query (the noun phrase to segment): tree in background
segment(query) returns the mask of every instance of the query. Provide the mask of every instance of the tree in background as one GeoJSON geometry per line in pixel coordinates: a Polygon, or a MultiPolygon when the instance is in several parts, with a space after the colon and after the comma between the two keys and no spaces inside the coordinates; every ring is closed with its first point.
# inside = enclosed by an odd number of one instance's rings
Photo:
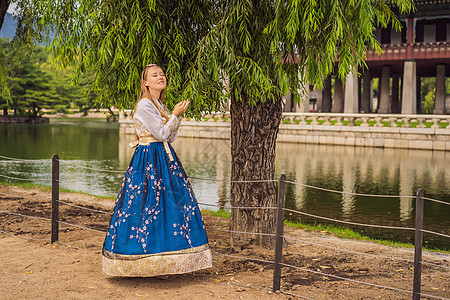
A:
{"type": "Polygon", "coordinates": [[[39,112],[43,108],[49,108],[59,99],[52,86],[53,79],[51,75],[41,70],[39,64],[43,62],[47,59],[47,52],[43,49],[38,49],[31,58],[22,49],[14,50],[7,39],[0,39],[0,44],[4,52],[5,63],[8,74],[6,80],[9,87],[11,98],[11,102],[5,97],[1,97],[0,100],[4,111],[8,109],[13,109],[16,115],[27,115],[37,117],[39,112]]]}
{"type": "MultiPolygon", "coordinates": [[[[366,1],[347,0],[287,1],[259,1],[255,0],[217,1],[114,0],[107,2],[96,0],[62,1],[42,0],[33,3],[31,11],[42,13],[42,20],[28,27],[47,25],[49,30],[55,30],[56,34],[52,47],[58,61],[65,66],[75,65],[77,77],[88,69],[95,71],[95,87],[100,91],[98,100],[102,105],[131,108],[139,90],[139,74],[147,63],[161,64],[168,76],[167,105],[171,108],[177,101],[188,98],[192,100],[189,115],[199,117],[203,111],[218,111],[227,99],[231,99],[232,180],[274,180],[275,145],[282,112],[281,95],[289,89],[293,91],[297,102],[301,101],[303,79],[321,88],[325,76],[333,72],[336,59],[339,59],[338,74],[341,79],[364,63],[366,46],[382,51],[373,33],[376,25],[385,26],[390,22],[398,29],[400,25],[391,8],[398,9],[401,14],[411,9],[412,0],[366,1]]],[[[276,201],[275,182],[241,183],[231,184],[231,206],[274,206],[276,201]]],[[[263,210],[233,210],[231,217],[231,229],[254,232],[273,232],[275,221],[274,213],[263,210]]],[[[261,245],[271,246],[273,241],[270,237],[257,237],[261,245]]],[[[234,238],[248,239],[248,236],[235,235],[234,238]]]]}
{"type": "Polygon", "coordinates": [[[92,84],[94,80],[94,76],[92,72],[87,72],[79,78],[78,84],[74,84],[72,80],[74,76],[74,68],[70,66],[64,69],[60,69],[51,62],[51,57],[49,56],[46,62],[41,65],[41,69],[48,73],[53,74],[53,85],[60,98],[60,103],[53,107],[52,109],[62,113],[67,112],[67,109],[72,108],[77,108],[86,115],[90,109],[94,108],[95,104],[94,104],[97,94],[92,91],[92,84]]]}
{"type": "Polygon", "coordinates": [[[421,89],[420,93],[421,97],[420,101],[421,103],[421,112],[425,114],[432,114],[433,112],[435,102],[436,88],[436,78],[432,77],[424,77],[426,78],[421,78],[421,84],[420,89],[421,89]]]}
{"type": "Polygon", "coordinates": [[[68,68],[64,70],[58,70],[54,65],[50,63],[50,57],[46,49],[36,45],[31,55],[28,50],[20,47],[14,48],[7,39],[0,39],[0,43],[5,71],[5,83],[8,87],[10,93],[9,97],[0,96],[0,104],[6,116],[7,111],[13,109],[16,115],[28,115],[33,117],[37,117],[42,109],[46,109],[53,110],[57,112],[64,112],[69,108],[76,107],[85,112],[93,107],[96,94],[91,91],[92,82],[94,78],[92,72],[81,77],[79,86],[71,86],[71,81],[74,75],[74,68],[68,68]]]}

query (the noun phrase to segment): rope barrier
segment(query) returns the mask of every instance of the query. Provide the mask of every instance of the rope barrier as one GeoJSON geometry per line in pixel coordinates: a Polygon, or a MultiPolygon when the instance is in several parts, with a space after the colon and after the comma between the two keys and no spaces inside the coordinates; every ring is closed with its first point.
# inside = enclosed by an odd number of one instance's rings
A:
{"type": "MultiPolygon", "coordinates": [[[[277,259],[277,263],[261,259],[257,259],[215,252],[216,254],[228,257],[253,261],[275,264],[275,266],[284,266],[338,279],[390,290],[411,293],[417,293],[408,290],[376,284],[324,273],[283,263],[278,264],[279,260],[277,259]]],[[[377,225],[345,221],[319,216],[291,209],[283,208],[284,211],[295,213],[324,220],[357,226],[387,229],[415,230],[416,228],[377,225]]],[[[303,186],[309,188],[346,195],[382,198],[406,198],[415,199],[415,196],[385,195],[378,195],[338,191],[285,180],[285,177],[282,177],[284,181],[283,186],[287,183],[303,186]]],[[[340,251],[379,258],[397,260],[409,262],[414,262],[413,260],[348,250],[294,238],[283,236],[283,238],[340,251]]],[[[194,177],[188,179],[209,181],[239,183],[252,183],[279,182],[275,179],[261,180],[223,180],[194,177]]],[[[79,168],[103,172],[118,173],[123,173],[127,171],[110,170],[81,166],[75,163],[58,159],[59,162],[79,168]]],[[[251,232],[237,231],[215,228],[207,226],[207,230],[213,230],[233,233],[275,237],[275,234],[251,232]]],[[[262,209],[266,210],[279,208],[275,207],[241,207],[237,206],[233,207],[203,203],[198,203],[201,205],[211,206],[229,209],[262,209]]],[[[55,200],[59,203],[78,208],[90,211],[109,214],[113,213],[97,209],[93,209],[59,200],[55,200]]],[[[63,221],[55,220],[59,223],[104,234],[107,232],[63,221]]],[[[51,219],[0,210],[1,213],[51,221],[51,219]]],[[[51,181],[51,179],[28,179],[8,176],[0,174],[0,177],[16,180],[29,181],[51,181]]],[[[446,238],[450,238],[450,236],[445,234],[427,230],[420,229],[421,232],[441,236],[446,238]]],[[[442,204],[449,205],[447,202],[430,198],[422,197],[422,199],[431,201],[442,204]]],[[[18,159],[0,155],[0,158],[12,160],[24,161],[38,161],[36,160],[18,159]]],[[[32,198],[15,195],[0,193],[2,195],[15,196],[21,199],[30,199],[43,200],[36,198],[32,198]]],[[[422,265],[430,265],[450,269],[449,267],[439,265],[422,261],[422,265]]],[[[88,250],[58,241],[61,244],[81,250],[88,250]]],[[[302,296],[287,292],[283,292],[288,294],[306,299],[311,299],[302,296]]],[[[436,296],[421,293],[424,296],[434,298],[441,298],[436,296]]],[[[1,230],[0,232],[8,235],[21,237],[1,230]]],[[[36,240],[43,240],[48,241],[48,239],[33,239],[36,240]]],[[[20,237],[27,239],[32,239],[34,238],[20,237]]],[[[278,282],[277,290],[280,287],[278,282]]],[[[255,288],[265,288],[259,286],[255,288]]]]}
{"type": "Polygon", "coordinates": [[[85,227],[78,225],[62,221],[58,220],[57,221],[57,222],[63,224],[72,226],[84,229],[89,230],[96,232],[102,233],[102,234],[106,233],[106,231],[102,231],[86,227],[85,227]]]}
{"type": "Polygon", "coordinates": [[[17,235],[1,230],[0,231],[0,232],[11,236],[18,237],[24,239],[30,240],[45,241],[50,241],[49,239],[45,239],[33,238],[22,236],[17,235]]]}
{"type": "Polygon", "coordinates": [[[200,203],[200,202],[197,204],[201,205],[217,207],[229,209],[277,209],[277,207],[240,207],[232,206],[232,207],[220,205],[209,204],[205,203],[200,203]]]}
{"type": "Polygon", "coordinates": [[[195,177],[188,177],[188,179],[194,179],[208,181],[224,182],[235,183],[250,183],[269,182],[277,182],[279,181],[274,179],[262,180],[242,180],[244,181],[229,180],[225,179],[225,180],[214,179],[195,177]]]}
{"type": "Polygon", "coordinates": [[[28,159],[14,158],[0,155],[0,158],[2,158],[10,160],[27,161],[33,162],[36,161],[42,161],[51,162],[51,159],[37,159],[31,160],[33,159],[28,159]]]}
{"type": "Polygon", "coordinates": [[[324,191],[337,193],[351,195],[359,196],[372,197],[392,198],[410,198],[414,199],[416,197],[414,196],[410,196],[390,195],[381,195],[369,194],[357,193],[340,191],[332,190],[324,188],[317,187],[305,184],[293,182],[291,181],[284,181],[287,183],[304,186],[306,187],[324,191]]]}
{"type": "Polygon", "coordinates": [[[363,255],[380,258],[384,258],[388,259],[404,261],[409,262],[414,262],[413,260],[400,258],[395,257],[385,256],[367,253],[350,250],[334,247],[308,241],[296,238],[284,236],[282,236],[283,238],[313,245],[340,251],[345,252],[363,255]]]}
{"type": "Polygon", "coordinates": [[[281,290],[280,291],[281,293],[294,296],[302,298],[302,299],[315,300],[315,299],[303,296],[289,292],[281,290]]]}
{"type": "Polygon", "coordinates": [[[51,179],[27,179],[15,177],[12,177],[0,174],[0,177],[3,177],[9,179],[25,181],[51,181],[51,179]]]}
{"type": "Polygon", "coordinates": [[[112,215],[114,213],[103,211],[104,210],[99,210],[88,208],[81,206],[66,202],[59,200],[57,200],[57,202],[70,206],[76,207],[79,208],[86,210],[108,214],[112,215]]]}
{"type": "Polygon", "coordinates": [[[421,229],[419,230],[422,231],[422,232],[436,235],[448,238],[450,238],[450,235],[448,235],[432,231],[421,229]]]}
{"type": "MultiPolygon", "coordinates": [[[[369,194],[348,192],[333,190],[314,186],[295,182],[286,180],[285,183],[289,183],[315,189],[331,192],[359,196],[373,197],[392,198],[410,198],[414,200],[415,196],[388,195],[383,195],[369,194]]],[[[262,180],[242,180],[244,181],[236,180],[224,180],[207,178],[195,177],[189,177],[189,179],[194,179],[208,181],[224,182],[237,183],[247,183],[270,182],[276,182],[279,181],[274,179],[262,180]]],[[[93,170],[98,171],[119,173],[123,173],[127,170],[114,170],[100,169],[89,167],[81,166],[77,164],[69,162],[65,160],[57,160],[63,163],[81,168],[93,170]]],[[[42,159],[34,160],[15,158],[0,155],[0,158],[3,158],[11,160],[28,161],[46,161],[50,162],[52,160],[46,159],[42,159]]],[[[422,198],[424,199],[432,201],[443,204],[450,205],[450,203],[430,198],[424,197],[422,198]]],[[[20,179],[19,177],[15,179],[20,179]]]]}
{"type": "MultiPolygon", "coordinates": [[[[414,263],[414,260],[395,257],[387,256],[372,254],[361,252],[334,247],[308,241],[296,238],[284,236],[282,236],[283,238],[301,242],[313,245],[327,248],[344,252],[352,253],[362,255],[374,257],[381,258],[396,260],[409,262],[414,263]]],[[[437,264],[421,261],[422,264],[439,267],[443,268],[450,269],[450,267],[445,266],[437,264]]]]}
{"type": "Polygon", "coordinates": [[[254,232],[255,233],[249,232],[236,231],[230,230],[220,229],[207,226],[206,227],[207,229],[219,231],[235,233],[244,234],[256,235],[265,236],[271,236],[275,237],[275,234],[262,233],[258,233],[254,232]]]}
{"type": "Polygon", "coordinates": [[[50,200],[52,199],[44,198],[38,198],[28,197],[16,195],[0,192],[0,195],[4,195],[8,196],[15,197],[22,199],[26,199],[41,200],[50,200]]]}
{"type": "Polygon", "coordinates": [[[78,167],[79,168],[88,169],[98,171],[104,172],[119,173],[123,173],[127,171],[125,170],[123,171],[100,169],[89,167],[81,166],[77,164],[68,162],[69,161],[62,160],[58,160],[62,163],[78,167]]]}
{"type": "Polygon", "coordinates": [[[446,300],[450,300],[449,298],[445,298],[440,296],[436,296],[428,294],[422,293],[418,293],[422,296],[429,297],[431,298],[438,299],[446,300]]]}
{"type": "Polygon", "coordinates": [[[256,261],[260,262],[265,263],[273,264],[275,262],[271,261],[257,259],[246,257],[241,256],[233,255],[226,254],[215,251],[214,250],[214,254],[216,254],[228,257],[234,258],[247,260],[256,261]]]}
{"type": "Polygon", "coordinates": [[[62,242],[58,240],[57,242],[56,240],[56,242],[64,245],[70,247],[80,250],[88,251],[87,249],[83,248],[82,248],[75,246],[62,242]]]}
{"type": "Polygon", "coordinates": [[[362,284],[373,286],[378,288],[382,288],[387,289],[398,291],[410,293],[414,293],[411,291],[398,288],[385,286],[366,282],[347,278],[335,275],[325,273],[295,266],[290,264],[280,263],[282,265],[286,267],[290,267],[296,269],[321,275],[343,280],[357,283],[362,284]]]}
{"type": "Polygon", "coordinates": [[[441,204],[450,205],[450,203],[439,200],[434,199],[425,197],[422,197],[422,199],[431,201],[436,202],[441,204]]]}
{"type": "MultiPolygon", "coordinates": [[[[315,189],[331,192],[359,196],[373,197],[392,198],[410,198],[414,200],[415,196],[387,195],[382,195],[370,194],[358,193],[339,191],[323,188],[305,184],[295,182],[286,180],[285,183],[289,183],[315,189]]],[[[194,179],[208,181],[224,182],[235,183],[247,183],[270,182],[275,182],[279,181],[274,179],[262,180],[224,180],[207,178],[195,177],[193,176],[188,179],[194,179]]],[[[127,170],[112,170],[100,169],[89,167],[81,166],[77,164],[69,162],[65,160],[58,160],[63,163],[81,168],[104,172],[123,173],[127,170]]],[[[448,205],[450,205],[450,203],[434,199],[424,197],[423,199],[429,200],[448,205]]],[[[8,157],[0,155],[0,158],[13,159],[24,161],[37,161],[35,160],[30,160],[15,158],[8,157]]]]}
{"type": "Polygon", "coordinates": [[[290,209],[284,208],[283,209],[283,210],[308,216],[317,218],[336,222],[353,225],[359,226],[370,227],[379,228],[390,229],[394,229],[409,230],[414,231],[415,229],[414,228],[404,227],[387,226],[379,225],[368,224],[351,222],[333,219],[315,215],[302,212],[290,209]]]}
{"type": "MultiPolygon", "coordinates": [[[[263,260],[252,258],[245,257],[241,256],[233,255],[226,254],[215,251],[212,253],[219,255],[238,259],[242,259],[247,260],[260,262],[265,263],[273,264],[275,262],[271,261],[263,260]]],[[[280,290],[280,292],[298,297],[305,299],[311,299],[313,298],[309,298],[299,295],[284,291],[280,290]]],[[[234,283],[228,282],[227,280],[227,283],[232,284],[234,284],[242,286],[262,288],[270,290],[272,290],[271,288],[255,286],[250,286],[234,283]]]]}
{"type": "MultiPolygon", "coordinates": [[[[272,288],[263,287],[259,286],[246,285],[232,282],[226,281],[220,281],[220,283],[226,283],[230,285],[235,285],[245,287],[257,288],[261,289],[272,290],[272,288]]],[[[313,298],[310,298],[296,294],[289,292],[281,290],[279,290],[280,292],[281,293],[298,297],[303,299],[314,300],[313,298]]]]}
{"type": "Polygon", "coordinates": [[[448,269],[450,270],[450,267],[437,264],[433,263],[426,262],[422,261],[419,262],[423,265],[426,265],[438,267],[448,269]]]}
{"type": "Polygon", "coordinates": [[[6,211],[0,210],[0,213],[6,213],[14,215],[22,216],[31,218],[40,219],[44,220],[51,221],[51,219],[47,218],[40,217],[27,215],[17,213],[6,211]]]}

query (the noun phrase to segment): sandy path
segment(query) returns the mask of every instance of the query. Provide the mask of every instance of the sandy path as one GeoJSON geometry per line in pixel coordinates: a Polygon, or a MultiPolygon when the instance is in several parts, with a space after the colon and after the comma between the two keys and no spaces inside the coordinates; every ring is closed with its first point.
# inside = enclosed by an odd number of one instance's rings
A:
{"type": "MultiPolygon", "coordinates": [[[[64,225],[60,231],[60,240],[84,249],[79,250],[60,244],[50,244],[44,241],[30,241],[0,233],[0,299],[103,299],[107,298],[130,299],[208,299],[212,298],[241,299],[287,299],[295,297],[247,286],[258,286],[270,288],[272,284],[272,265],[225,257],[217,253],[236,255],[268,260],[273,260],[273,252],[251,244],[231,247],[226,233],[208,229],[209,240],[214,254],[214,268],[189,274],[170,276],[166,279],[158,278],[114,278],[102,274],[100,252],[104,234],[64,225]]],[[[296,294],[315,299],[411,299],[411,294],[358,284],[307,272],[309,270],[382,285],[411,290],[413,274],[412,263],[404,261],[356,255],[298,242],[294,242],[285,247],[284,262],[298,266],[303,270],[283,268],[282,277],[282,289],[296,294]]],[[[413,249],[400,249],[373,243],[340,239],[317,232],[308,232],[298,229],[286,228],[286,236],[324,245],[373,254],[409,259],[413,257],[413,249]]],[[[0,187],[0,192],[34,198],[28,199],[0,195],[0,210],[45,217],[50,217],[49,193],[38,190],[23,190],[18,187],[0,187]]],[[[425,253],[425,260],[448,268],[423,266],[422,292],[443,297],[449,297],[450,255],[425,253]]],[[[0,230],[28,237],[49,239],[49,221],[32,219],[0,213],[0,230]]],[[[82,210],[68,206],[61,206],[61,218],[67,222],[102,230],[107,227],[109,215],[82,210]]],[[[60,198],[79,205],[110,211],[113,205],[112,201],[79,194],[62,194],[60,198]]],[[[207,228],[227,228],[227,220],[205,215],[204,220],[207,228]]]]}

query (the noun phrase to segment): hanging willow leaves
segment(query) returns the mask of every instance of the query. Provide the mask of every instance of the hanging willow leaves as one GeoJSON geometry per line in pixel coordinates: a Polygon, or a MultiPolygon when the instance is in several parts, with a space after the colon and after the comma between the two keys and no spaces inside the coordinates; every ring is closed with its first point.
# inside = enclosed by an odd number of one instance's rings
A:
{"type": "MultiPolygon", "coordinates": [[[[410,11],[413,0],[245,0],[177,1],[155,0],[80,0],[76,1],[50,0],[37,0],[30,3],[40,15],[32,19],[57,33],[51,47],[62,65],[75,65],[79,75],[89,68],[96,73],[95,86],[100,96],[98,101],[104,106],[131,107],[137,96],[140,72],[147,63],[158,63],[165,69],[168,78],[167,103],[169,107],[179,100],[190,98],[191,102],[189,114],[199,117],[203,111],[218,111],[226,100],[231,98],[232,180],[274,179],[275,143],[281,118],[281,97],[288,89],[293,92],[297,101],[301,101],[304,87],[300,78],[321,88],[325,77],[336,69],[342,80],[348,73],[363,65],[367,46],[381,52],[380,46],[374,35],[376,26],[385,27],[390,24],[397,29],[400,25],[393,10],[401,14],[410,11]]],[[[240,185],[231,183],[231,204],[245,206],[275,206],[275,184],[256,184],[240,185]]],[[[231,226],[235,229],[271,232],[275,223],[273,213],[232,211],[231,226]]],[[[270,239],[261,239],[263,245],[270,245],[270,239]]]]}

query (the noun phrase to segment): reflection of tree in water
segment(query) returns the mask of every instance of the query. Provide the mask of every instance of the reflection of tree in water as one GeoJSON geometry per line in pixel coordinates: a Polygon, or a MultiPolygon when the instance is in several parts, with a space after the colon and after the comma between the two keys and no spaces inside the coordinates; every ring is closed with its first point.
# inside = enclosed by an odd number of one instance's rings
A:
{"type": "Polygon", "coordinates": [[[212,204],[226,205],[229,201],[229,184],[226,180],[230,180],[230,169],[231,165],[230,152],[230,141],[222,139],[200,139],[179,137],[173,145],[182,162],[185,169],[189,177],[199,177],[211,180],[197,180],[192,178],[192,184],[197,197],[203,201],[212,204]]]}
{"type": "MultiPolygon", "coordinates": [[[[340,204],[341,196],[342,195],[334,193],[310,188],[305,188],[304,203],[305,203],[304,208],[309,213],[321,215],[326,211],[327,217],[340,218],[342,217],[341,202],[340,204]]],[[[335,190],[342,190],[343,182],[343,173],[342,166],[337,164],[333,161],[328,161],[327,172],[320,174],[318,169],[312,164],[310,169],[307,171],[306,182],[307,185],[335,190]]]]}
{"type": "MultiPolygon", "coordinates": [[[[414,195],[419,188],[424,189],[426,197],[450,202],[448,157],[442,152],[391,149],[353,148],[280,143],[277,147],[276,179],[284,172],[288,180],[339,191],[352,187],[354,192],[372,194],[414,195]]],[[[127,167],[133,151],[127,144],[135,139],[133,135],[118,134],[118,125],[102,121],[90,122],[65,119],[48,124],[33,125],[19,124],[0,125],[0,132],[3,138],[0,144],[0,154],[11,157],[35,159],[50,159],[53,154],[58,153],[62,160],[68,160],[82,166],[88,166],[100,169],[123,170],[127,167]]],[[[414,199],[404,198],[376,198],[356,196],[352,199],[346,199],[340,194],[322,191],[287,183],[286,188],[286,207],[327,217],[365,223],[414,227],[414,199]]],[[[178,138],[172,145],[180,158],[189,177],[199,177],[219,180],[230,179],[230,140],[210,139],[178,138]]],[[[82,169],[75,166],[61,165],[62,186],[100,195],[115,195],[119,189],[124,174],[100,172],[82,169]]],[[[15,162],[0,161],[0,174],[27,178],[50,178],[50,164],[41,162],[15,162]]],[[[229,203],[229,183],[221,181],[203,181],[191,179],[197,197],[202,196],[202,202],[224,205],[229,203]]],[[[448,234],[450,206],[425,200],[425,229],[448,234]]],[[[365,228],[365,233],[373,236],[386,238],[389,233],[392,239],[408,240],[403,231],[384,232],[365,228]]],[[[443,237],[424,236],[431,243],[449,244],[443,237]]],[[[303,222],[324,222],[316,219],[301,217],[303,222]]],[[[362,227],[354,227],[358,232],[362,227]]]]}
{"type": "Polygon", "coordinates": [[[223,180],[217,182],[218,190],[217,192],[219,200],[218,204],[222,206],[225,206],[229,201],[228,193],[229,191],[229,185],[227,179],[231,178],[230,177],[229,170],[230,172],[230,162],[224,158],[226,157],[224,156],[219,156],[218,162],[217,179],[219,180],[223,180]]]}
{"type": "MultiPolygon", "coordinates": [[[[286,186],[285,207],[291,209],[295,210],[299,210],[296,205],[296,199],[297,197],[294,184],[287,183],[286,186]]],[[[294,172],[286,172],[286,177],[288,181],[298,182],[296,176],[294,172]]],[[[285,213],[285,218],[293,221],[298,220],[298,214],[295,214],[288,212],[285,213]]],[[[279,185],[277,181],[277,194],[279,185]]],[[[276,178],[279,179],[279,176],[276,178]]]]}

